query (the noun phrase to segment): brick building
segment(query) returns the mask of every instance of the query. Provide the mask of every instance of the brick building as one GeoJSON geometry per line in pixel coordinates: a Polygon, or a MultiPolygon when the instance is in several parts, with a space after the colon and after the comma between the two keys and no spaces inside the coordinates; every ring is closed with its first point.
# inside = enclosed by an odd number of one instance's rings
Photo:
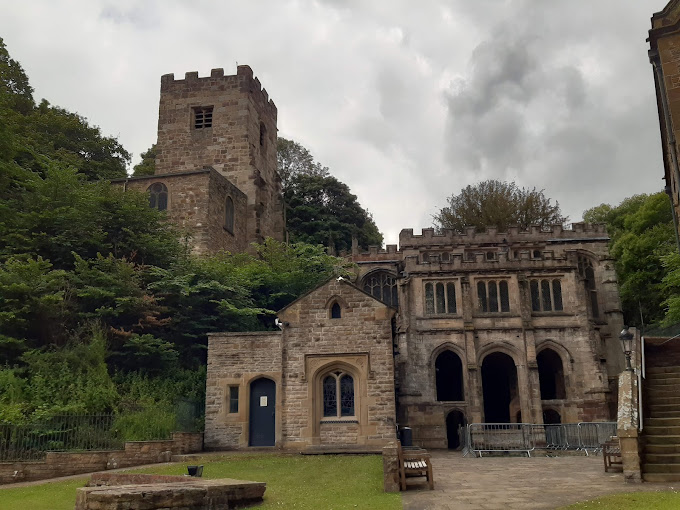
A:
{"type": "MultiPolygon", "coordinates": [[[[574,224],[570,231],[563,228],[475,232],[472,228],[465,233],[403,230],[397,245],[360,253],[356,245],[348,256],[357,264],[353,281],[331,280],[279,311],[280,332],[216,333],[209,335],[205,443],[210,448],[269,446],[299,449],[351,447],[377,448],[395,437],[395,425],[412,427],[414,440],[426,447],[457,447],[459,426],[472,422],[573,422],[611,419],[615,416],[616,378],[623,365],[618,337],[622,320],[614,268],[607,249],[608,238],[603,227],[574,224]]],[[[187,72],[184,81],[167,74],[161,80],[156,175],[118,180],[117,185],[149,192],[149,206],[167,210],[170,218],[191,235],[195,252],[247,251],[249,244],[269,236],[282,241],[285,229],[280,180],[276,171],[276,108],[248,66],[239,66],[235,76],[224,76],[222,69],[212,70],[210,78],[187,72]]]]}
{"type": "Polygon", "coordinates": [[[246,251],[250,243],[261,241],[268,237],[283,241],[285,228],[280,178],[276,170],[277,108],[248,66],[238,66],[236,75],[225,76],[223,69],[213,69],[209,77],[199,78],[197,72],[186,73],[184,80],[176,80],[173,74],[164,75],[161,80],[156,166],[155,175],[114,180],[114,184],[149,193],[151,206],[168,212],[169,217],[190,237],[194,253],[206,253],[224,250],[234,252],[246,251]]]}

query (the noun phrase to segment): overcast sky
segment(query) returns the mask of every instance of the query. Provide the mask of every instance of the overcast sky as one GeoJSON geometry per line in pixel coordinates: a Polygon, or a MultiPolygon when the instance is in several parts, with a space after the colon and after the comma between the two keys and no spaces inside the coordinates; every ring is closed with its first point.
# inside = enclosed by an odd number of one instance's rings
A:
{"type": "Polygon", "coordinates": [[[187,70],[208,76],[211,68],[223,67],[226,74],[235,74],[237,64],[249,64],[278,107],[279,135],[299,142],[359,197],[360,203],[370,211],[388,243],[396,243],[400,229],[431,227],[431,216],[464,186],[489,178],[513,180],[522,186],[544,189],[574,221],[580,221],[584,210],[601,203],[616,204],[629,195],[662,190],[663,170],[652,71],[648,60],[646,39],[652,13],[662,9],[667,0],[381,0],[264,1],[0,0],[0,33],[13,57],[23,65],[37,97],[81,114],[107,134],[116,136],[136,158],[156,140],[160,75],[173,72],[180,79],[187,70]]]}

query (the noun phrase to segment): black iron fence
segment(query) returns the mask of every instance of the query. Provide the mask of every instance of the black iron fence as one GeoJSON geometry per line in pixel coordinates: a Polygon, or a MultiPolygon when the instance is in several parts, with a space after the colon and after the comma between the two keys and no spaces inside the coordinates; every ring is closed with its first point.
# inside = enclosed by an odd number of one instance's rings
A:
{"type": "Polygon", "coordinates": [[[119,449],[123,447],[123,440],[119,432],[114,425],[116,419],[116,415],[61,415],[48,417],[28,424],[0,424],[0,461],[39,460],[43,459],[47,451],[67,451],[108,450],[119,449]]]}
{"type": "Polygon", "coordinates": [[[203,429],[202,408],[199,403],[189,400],[179,400],[174,408],[164,409],[152,407],[129,410],[123,413],[90,415],[76,414],[53,415],[22,424],[8,423],[0,423],[0,462],[42,460],[48,451],[101,451],[122,449],[126,440],[157,440],[170,439],[173,432],[199,432],[203,429]]]}

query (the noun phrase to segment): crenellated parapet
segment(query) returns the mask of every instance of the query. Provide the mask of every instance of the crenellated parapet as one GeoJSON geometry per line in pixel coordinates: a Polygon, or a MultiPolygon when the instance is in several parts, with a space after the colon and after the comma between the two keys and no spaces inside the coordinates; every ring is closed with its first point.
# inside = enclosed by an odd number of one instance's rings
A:
{"type": "Polygon", "coordinates": [[[184,79],[176,79],[173,73],[162,75],[161,80],[161,93],[171,93],[179,90],[184,91],[188,89],[197,94],[204,90],[227,90],[231,88],[239,88],[241,92],[248,93],[255,103],[275,119],[277,115],[277,108],[273,100],[269,98],[267,91],[262,86],[258,78],[254,76],[252,69],[247,65],[238,65],[236,75],[225,75],[223,68],[216,68],[211,70],[210,76],[200,77],[198,71],[186,72],[184,79]]]}
{"type": "Polygon", "coordinates": [[[469,244],[483,245],[522,243],[542,243],[565,242],[579,240],[605,241],[609,240],[604,224],[573,223],[571,229],[566,229],[561,225],[554,225],[546,228],[536,225],[527,230],[522,230],[518,227],[508,227],[506,232],[500,232],[494,227],[489,227],[482,232],[477,232],[474,227],[468,227],[464,233],[451,229],[444,229],[439,232],[432,228],[424,228],[421,235],[415,235],[412,229],[404,229],[400,232],[399,243],[402,250],[409,248],[416,248],[422,246],[468,245],[469,244]]]}

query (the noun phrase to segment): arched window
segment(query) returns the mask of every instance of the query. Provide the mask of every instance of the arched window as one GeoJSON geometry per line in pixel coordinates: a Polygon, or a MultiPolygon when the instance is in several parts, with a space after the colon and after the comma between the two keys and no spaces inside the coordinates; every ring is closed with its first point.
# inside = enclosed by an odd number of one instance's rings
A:
{"type": "Polygon", "coordinates": [[[155,208],[159,210],[166,210],[168,206],[168,189],[166,185],[160,182],[156,182],[149,186],[146,191],[150,193],[149,200],[149,204],[151,208],[155,208]]]}
{"type": "Polygon", "coordinates": [[[331,307],[331,318],[333,319],[337,319],[341,318],[341,308],[339,304],[340,303],[335,302],[331,307]]]}
{"type": "Polygon", "coordinates": [[[226,230],[233,234],[234,230],[234,203],[232,197],[227,196],[225,202],[225,222],[224,226],[226,230]]]}
{"type": "Polygon", "coordinates": [[[503,280],[499,281],[479,281],[477,284],[477,293],[479,308],[479,312],[488,313],[509,312],[509,303],[508,282],[503,280]]]}
{"type": "Polygon", "coordinates": [[[337,417],[354,416],[354,382],[352,376],[346,373],[340,371],[336,371],[323,378],[322,386],[323,394],[323,417],[337,417]]]}
{"type": "Polygon", "coordinates": [[[393,275],[387,272],[378,272],[376,273],[372,273],[363,280],[363,290],[384,303],[390,306],[398,307],[398,299],[396,279],[393,275]]]}
{"type": "Polygon", "coordinates": [[[530,287],[531,299],[532,307],[532,311],[537,312],[562,311],[563,307],[561,286],[561,282],[557,279],[551,280],[530,280],[530,287]]]}
{"type": "Polygon", "coordinates": [[[456,305],[456,296],[455,283],[451,282],[444,283],[442,282],[425,282],[425,313],[429,315],[438,314],[455,314],[457,310],[456,305]]]}
{"type": "Polygon", "coordinates": [[[599,317],[599,310],[594,269],[593,264],[591,260],[582,256],[578,256],[578,266],[579,274],[584,278],[584,282],[590,301],[590,307],[593,317],[599,317]]]}

